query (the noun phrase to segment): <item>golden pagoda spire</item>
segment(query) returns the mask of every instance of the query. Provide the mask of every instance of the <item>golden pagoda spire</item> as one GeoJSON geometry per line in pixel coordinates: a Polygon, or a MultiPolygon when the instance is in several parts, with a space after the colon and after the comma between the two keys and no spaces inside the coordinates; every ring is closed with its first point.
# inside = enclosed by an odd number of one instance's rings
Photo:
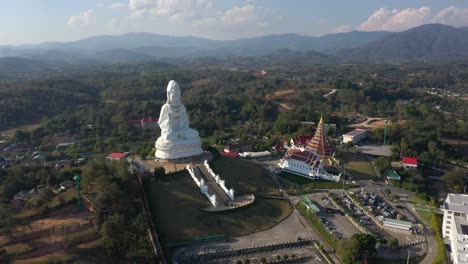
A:
{"type": "Polygon", "coordinates": [[[323,114],[321,114],[321,117],[319,123],[323,123],[323,114]]]}

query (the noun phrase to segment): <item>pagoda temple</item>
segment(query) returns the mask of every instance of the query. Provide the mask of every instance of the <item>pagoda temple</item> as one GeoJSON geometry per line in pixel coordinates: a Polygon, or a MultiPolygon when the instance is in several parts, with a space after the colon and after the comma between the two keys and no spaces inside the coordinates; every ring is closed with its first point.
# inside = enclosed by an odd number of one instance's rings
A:
{"type": "Polygon", "coordinates": [[[333,152],[333,150],[330,146],[329,142],[326,136],[326,132],[322,116],[318,124],[317,129],[314,136],[308,143],[306,147],[307,150],[311,150],[316,153],[323,157],[331,156],[333,152]]]}

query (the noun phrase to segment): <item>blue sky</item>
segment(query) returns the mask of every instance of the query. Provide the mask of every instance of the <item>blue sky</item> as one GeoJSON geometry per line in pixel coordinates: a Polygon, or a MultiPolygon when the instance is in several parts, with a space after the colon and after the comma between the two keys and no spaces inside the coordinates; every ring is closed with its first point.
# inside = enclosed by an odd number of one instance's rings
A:
{"type": "Polygon", "coordinates": [[[168,35],[184,36],[189,35],[217,39],[235,39],[269,34],[292,33],[315,36],[331,33],[359,30],[370,31],[377,30],[400,31],[426,23],[441,23],[456,26],[468,26],[468,1],[452,0],[436,1],[404,0],[328,0],[324,1],[314,0],[12,0],[0,0],[0,45],[36,43],[48,41],[70,41],[101,34],[121,34],[129,32],[150,32],[168,35]]]}

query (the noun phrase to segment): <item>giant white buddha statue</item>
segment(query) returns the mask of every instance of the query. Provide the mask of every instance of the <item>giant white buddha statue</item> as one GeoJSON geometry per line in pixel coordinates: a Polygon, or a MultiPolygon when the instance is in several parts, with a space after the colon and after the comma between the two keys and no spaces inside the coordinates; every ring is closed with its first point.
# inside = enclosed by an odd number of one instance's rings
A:
{"type": "Polygon", "coordinates": [[[156,149],[155,158],[171,160],[185,158],[200,155],[203,151],[201,147],[201,140],[197,131],[193,129],[189,128],[189,122],[187,113],[185,107],[182,103],[181,98],[181,91],[177,81],[171,80],[167,87],[167,102],[162,106],[158,123],[161,129],[161,135],[157,140],[155,145],[156,149]]]}

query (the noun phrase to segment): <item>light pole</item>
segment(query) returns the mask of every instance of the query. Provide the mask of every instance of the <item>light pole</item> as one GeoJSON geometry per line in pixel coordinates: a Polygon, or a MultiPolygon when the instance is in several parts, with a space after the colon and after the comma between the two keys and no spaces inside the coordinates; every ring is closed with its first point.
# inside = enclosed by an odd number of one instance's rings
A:
{"type": "Polygon", "coordinates": [[[80,195],[80,177],[79,175],[75,175],[73,179],[74,179],[77,192],[78,204],[79,211],[80,210],[82,210],[82,207],[80,195]]]}
{"type": "Polygon", "coordinates": [[[414,253],[412,251],[408,250],[407,249],[408,254],[407,255],[407,264],[409,264],[410,258],[410,253],[414,253]]]}
{"type": "Polygon", "coordinates": [[[387,128],[387,124],[388,120],[386,118],[384,121],[384,126],[385,124],[384,129],[384,136],[383,145],[386,145],[387,128]]]}

